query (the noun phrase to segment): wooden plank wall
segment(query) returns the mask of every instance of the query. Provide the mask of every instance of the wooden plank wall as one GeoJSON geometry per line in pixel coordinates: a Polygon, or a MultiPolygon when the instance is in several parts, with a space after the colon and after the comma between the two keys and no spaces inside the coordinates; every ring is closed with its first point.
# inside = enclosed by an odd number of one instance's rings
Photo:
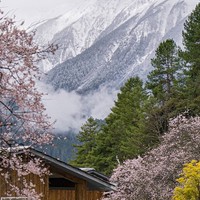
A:
{"type": "Polygon", "coordinates": [[[88,200],[100,200],[103,194],[103,192],[97,191],[88,191],[88,200]]]}
{"type": "MultiPolygon", "coordinates": [[[[75,200],[75,190],[49,190],[49,196],[48,200],[75,200]]],[[[102,192],[98,191],[87,191],[87,200],[100,200],[102,196],[102,192]]]]}
{"type": "Polygon", "coordinates": [[[49,200],[75,200],[75,191],[73,190],[49,190],[49,200]]]}
{"type": "MultiPolygon", "coordinates": [[[[76,199],[75,194],[75,190],[49,190],[48,192],[48,177],[45,178],[45,184],[41,183],[38,176],[31,174],[26,177],[27,179],[27,181],[32,181],[36,186],[36,191],[39,193],[43,193],[44,195],[42,199],[40,200],[74,200],[76,199]]],[[[6,196],[8,195],[6,195],[9,190],[9,188],[8,184],[6,184],[3,177],[0,177],[0,197],[6,196]]],[[[102,192],[98,191],[87,191],[87,200],[100,200],[102,196],[102,192]]],[[[17,176],[16,172],[12,172],[11,180],[14,184],[20,188],[22,185],[20,181],[17,176]]],[[[14,197],[17,195],[13,193],[12,192],[12,196],[14,197]]]]}
{"type": "MultiPolygon", "coordinates": [[[[48,177],[46,177],[44,178],[44,182],[43,184],[40,180],[40,177],[33,174],[29,174],[31,175],[27,175],[26,178],[27,182],[33,181],[32,182],[35,186],[36,184],[36,188],[35,188],[37,193],[41,193],[43,194],[43,198],[40,199],[43,200],[48,200],[48,177]]],[[[21,190],[23,186],[22,183],[22,179],[21,179],[18,177],[16,172],[12,171],[11,173],[10,171],[10,183],[11,183],[19,188],[21,188],[21,190]]],[[[9,185],[10,184],[7,184],[2,176],[0,176],[0,197],[7,196],[7,192],[10,190],[9,185]]],[[[12,197],[16,197],[16,195],[13,191],[11,194],[12,197]]]]}
{"type": "MultiPolygon", "coordinates": [[[[49,189],[48,177],[45,177],[44,184],[42,183],[41,182],[39,177],[33,174],[31,174],[27,176],[26,177],[27,182],[32,181],[33,184],[36,185],[36,189],[37,193],[41,193],[44,195],[42,199],[41,197],[41,200],[70,200],[83,199],[81,196],[82,193],[79,190],[87,190],[87,188],[83,187],[85,188],[80,187],[76,192],[80,192],[79,194],[75,195],[75,190],[53,190],[49,189]]],[[[84,191],[85,195],[84,200],[100,200],[102,196],[102,192],[98,191],[84,191]]],[[[5,182],[3,177],[0,176],[0,197],[7,196],[7,192],[9,191],[9,185],[5,182]]],[[[22,186],[21,181],[23,180],[18,179],[17,173],[13,171],[11,173],[10,171],[11,177],[10,181],[16,186],[22,189],[22,186]]],[[[17,195],[14,193],[10,193],[13,195],[10,195],[14,197],[17,195]]]]}

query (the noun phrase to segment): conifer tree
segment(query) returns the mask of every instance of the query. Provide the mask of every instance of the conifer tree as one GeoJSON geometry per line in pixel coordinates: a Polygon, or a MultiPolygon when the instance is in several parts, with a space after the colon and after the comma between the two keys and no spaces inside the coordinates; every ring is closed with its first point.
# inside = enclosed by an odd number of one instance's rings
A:
{"type": "Polygon", "coordinates": [[[188,73],[191,77],[193,80],[199,76],[200,72],[200,27],[200,3],[199,3],[191,14],[186,21],[184,25],[183,38],[184,51],[183,54],[184,59],[187,63],[188,73]]]}
{"type": "Polygon", "coordinates": [[[96,144],[96,137],[99,131],[99,126],[97,122],[94,118],[90,117],[87,121],[81,128],[81,130],[77,136],[79,143],[78,145],[73,145],[76,147],[77,153],[76,152],[77,158],[76,156],[75,160],[71,161],[71,165],[72,164],[79,167],[95,167],[94,164],[92,157],[92,153],[94,148],[96,144]]]}
{"type": "Polygon", "coordinates": [[[162,42],[159,46],[156,51],[155,57],[150,61],[153,67],[153,71],[148,75],[148,80],[146,84],[147,89],[149,89],[152,93],[154,100],[151,101],[155,104],[150,106],[153,108],[149,110],[149,115],[148,119],[150,124],[153,124],[154,128],[153,132],[157,132],[158,135],[164,133],[168,128],[168,121],[174,111],[175,104],[176,102],[174,100],[177,95],[178,87],[179,83],[179,79],[181,75],[180,70],[180,65],[179,48],[171,38],[167,40],[162,42]]]}
{"type": "Polygon", "coordinates": [[[180,67],[180,60],[178,55],[179,49],[175,43],[172,39],[168,39],[160,44],[156,51],[155,58],[151,59],[151,63],[153,67],[154,68],[152,72],[148,75],[147,88],[151,90],[154,96],[159,102],[159,104],[164,105],[166,101],[168,101],[174,94],[174,88],[177,82],[178,74],[180,67]]]}
{"type": "Polygon", "coordinates": [[[145,138],[143,123],[145,117],[144,106],[146,102],[147,98],[146,92],[144,90],[142,81],[138,77],[134,77],[129,79],[121,89],[116,102],[109,115],[105,120],[106,124],[103,128],[103,132],[97,136],[97,145],[94,151],[96,156],[95,165],[99,167],[97,169],[107,174],[110,174],[113,168],[116,167],[119,162],[122,162],[128,158],[132,158],[144,152],[145,147],[143,145],[145,138]]]}
{"type": "Polygon", "coordinates": [[[199,105],[200,101],[200,3],[199,3],[191,14],[186,21],[184,25],[183,38],[184,51],[180,53],[182,54],[181,55],[185,61],[185,68],[186,86],[184,92],[184,97],[182,103],[182,107],[188,109],[191,113],[192,115],[200,113],[199,105]]]}

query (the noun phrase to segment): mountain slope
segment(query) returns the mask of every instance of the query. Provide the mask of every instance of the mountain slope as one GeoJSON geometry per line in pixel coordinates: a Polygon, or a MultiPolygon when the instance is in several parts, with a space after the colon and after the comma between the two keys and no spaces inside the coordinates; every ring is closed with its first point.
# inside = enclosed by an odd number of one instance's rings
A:
{"type": "MultiPolygon", "coordinates": [[[[120,1],[112,0],[108,3],[117,2],[114,8],[120,7],[120,8],[116,15],[112,15],[112,18],[107,25],[104,24],[103,31],[97,33],[88,46],[84,44],[82,47],[82,52],[78,55],[58,65],[49,72],[46,78],[46,82],[51,84],[57,89],[62,88],[68,91],[75,90],[82,93],[97,89],[103,86],[114,88],[119,88],[121,85],[128,77],[138,75],[144,79],[151,69],[150,62],[155,50],[161,41],[167,38],[174,38],[179,44],[181,41],[181,32],[183,28],[183,24],[186,18],[198,2],[198,0],[144,0],[126,1],[127,5],[122,8],[118,5],[120,1]]],[[[98,15],[95,21],[101,22],[101,15],[98,15]]],[[[81,23],[82,25],[82,18],[74,24],[81,23]]],[[[89,29],[91,30],[93,26],[90,24],[89,29]]],[[[55,35],[57,36],[62,33],[62,31],[55,35]]],[[[89,19],[85,18],[85,19],[89,24],[89,19]]],[[[91,37],[85,32],[87,37],[91,38],[91,37]]],[[[89,26],[84,24],[85,28],[89,26]]],[[[66,51],[70,49],[66,47],[66,51]]],[[[59,38],[62,40],[63,36],[59,38]]],[[[67,29],[71,28],[70,25],[67,29]]]]}
{"type": "MultiPolygon", "coordinates": [[[[84,0],[81,5],[77,5],[77,7],[63,15],[56,18],[48,21],[37,28],[36,40],[41,44],[45,44],[49,42],[58,44],[60,49],[56,52],[56,56],[52,57],[43,64],[44,71],[47,71],[57,64],[61,63],[67,59],[74,57],[82,52],[86,49],[90,47],[101,35],[104,35],[111,31],[122,23],[126,20],[131,17],[130,13],[121,17],[113,23],[117,15],[129,5],[132,4],[132,0],[123,0],[125,1],[117,0],[84,0]],[[106,29],[109,27],[109,30],[106,29]]],[[[134,12],[137,10],[138,6],[141,7],[141,5],[153,0],[138,0],[134,2],[135,7],[132,12],[134,12]]]]}

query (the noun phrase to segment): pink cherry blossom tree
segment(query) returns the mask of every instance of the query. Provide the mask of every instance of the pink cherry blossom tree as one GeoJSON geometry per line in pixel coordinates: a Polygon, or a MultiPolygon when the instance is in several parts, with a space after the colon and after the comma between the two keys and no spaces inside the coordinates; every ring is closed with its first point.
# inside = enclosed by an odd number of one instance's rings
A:
{"type": "Polygon", "coordinates": [[[29,158],[25,164],[23,160],[17,153],[22,150],[26,151],[26,147],[22,148],[22,145],[37,146],[48,143],[52,140],[51,130],[52,126],[47,115],[45,115],[45,107],[41,102],[42,94],[36,89],[36,80],[40,78],[41,74],[38,67],[38,62],[45,58],[50,53],[54,53],[57,47],[53,45],[50,45],[46,47],[39,47],[34,41],[34,33],[29,33],[16,24],[15,20],[5,16],[3,12],[0,12],[0,92],[0,178],[1,178],[0,182],[9,184],[10,192],[14,192],[19,196],[30,196],[34,199],[40,199],[41,195],[36,193],[34,189],[34,185],[23,178],[27,174],[32,173],[41,177],[49,172],[44,167],[43,169],[42,162],[35,158],[29,158]],[[22,181],[23,187],[20,189],[10,181],[10,169],[16,172],[22,181]]]}
{"type": "Polygon", "coordinates": [[[192,160],[200,160],[200,117],[188,118],[180,116],[170,121],[170,127],[169,132],[165,134],[162,138],[161,144],[156,148],[148,152],[144,157],[140,157],[132,160],[128,160],[118,167],[114,172],[110,180],[117,183],[117,191],[104,198],[104,200],[140,200],[138,199],[147,200],[159,200],[161,199],[166,200],[171,199],[173,195],[173,191],[177,184],[176,180],[181,172],[184,164],[189,162],[192,160]]]}

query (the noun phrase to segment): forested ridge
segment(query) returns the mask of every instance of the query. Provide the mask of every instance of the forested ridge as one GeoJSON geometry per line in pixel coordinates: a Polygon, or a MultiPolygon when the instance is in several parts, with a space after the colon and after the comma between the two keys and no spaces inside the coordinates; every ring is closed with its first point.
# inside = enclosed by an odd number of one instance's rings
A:
{"type": "MultiPolygon", "coordinates": [[[[200,5],[199,3],[184,24],[183,37],[183,49],[177,46],[175,42],[170,38],[160,43],[151,62],[153,69],[148,76],[145,83],[137,77],[130,78],[120,90],[111,112],[105,119],[105,123],[101,124],[96,120],[91,117],[87,121],[82,127],[77,137],[81,144],[76,145],[77,151],[77,158],[70,162],[77,166],[92,167],[101,172],[112,176],[111,180],[118,183],[118,190],[106,198],[115,200],[122,199],[171,199],[173,195],[173,190],[177,184],[176,180],[181,172],[184,164],[193,160],[199,160],[200,156],[199,119],[200,109],[199,105],[200,101],[200,5]]],[[[199,199],[198,194],[196,198],[191,195],[189,199],[199,199]]],[[[173,199],[184,199],[176,196],[173,199]]]]}

